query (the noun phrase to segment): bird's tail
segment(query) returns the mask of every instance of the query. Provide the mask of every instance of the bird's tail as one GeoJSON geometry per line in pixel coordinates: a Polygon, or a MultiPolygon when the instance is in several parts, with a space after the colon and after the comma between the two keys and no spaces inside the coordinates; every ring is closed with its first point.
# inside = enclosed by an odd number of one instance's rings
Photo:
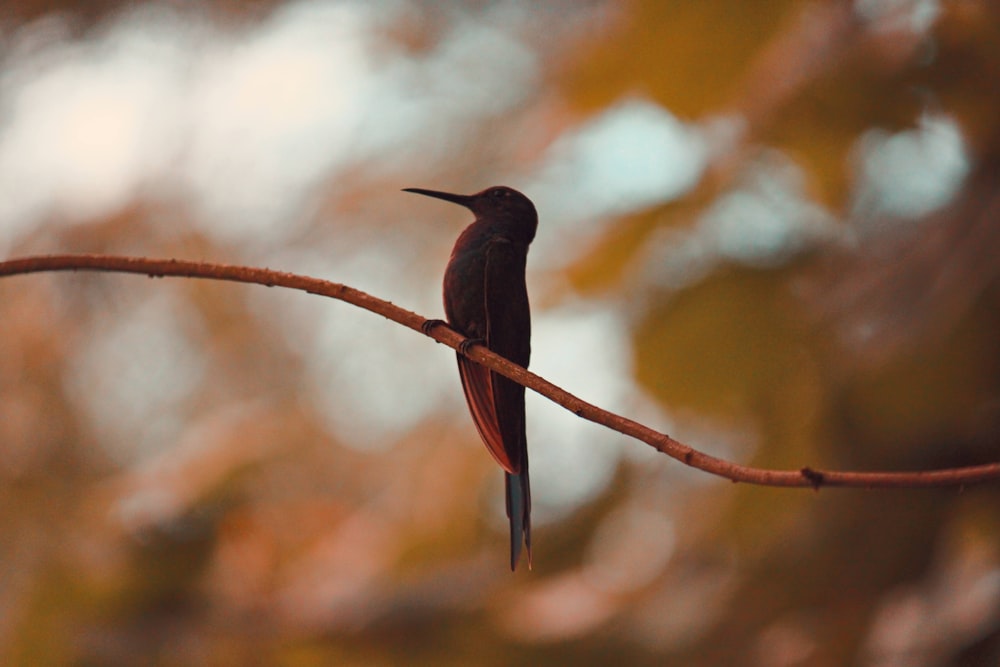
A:
{"type": "Polygon", "coordinates": [[[528,472],[527,461],[523,460],[522,469],[518,474],[505,473],[506,507],[510,525],[511,553],[511,567],[512,571],[516,569],[523,544],[527,553],[529,570],[531,567],[531,523],[530,519],[531,503],[530,485],[528,472]]]}

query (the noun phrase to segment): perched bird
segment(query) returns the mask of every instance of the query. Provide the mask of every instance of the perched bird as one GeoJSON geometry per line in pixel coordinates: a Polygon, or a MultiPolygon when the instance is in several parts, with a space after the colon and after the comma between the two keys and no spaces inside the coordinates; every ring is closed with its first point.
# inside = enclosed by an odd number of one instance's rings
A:
{"type": "MultiPolygon", "coordinates": [[[[404,190],[455,203],[470,209],[476,220],[462,232],[453,248],[444,279],[444,305],[448,324],[469,339],[464,347],[478,343],[517,364],[527,368],[530,355],[530,313],[525,278],[527,251],[537,229],[537,212],[531,201],[521,193],[508,187],[495,186],[473,195],[461,195],[416,188],[404,190]]],[[[525,425],[524,387],[468,359],[461,348],[457,356],[460,375],[467,403],[479,433],[488,450],[504,470],[507,514],[510,522],[511,544],[511,570],[516,569],[523,542],[531,565],[530,511],[531,505],[525,425]]]]}

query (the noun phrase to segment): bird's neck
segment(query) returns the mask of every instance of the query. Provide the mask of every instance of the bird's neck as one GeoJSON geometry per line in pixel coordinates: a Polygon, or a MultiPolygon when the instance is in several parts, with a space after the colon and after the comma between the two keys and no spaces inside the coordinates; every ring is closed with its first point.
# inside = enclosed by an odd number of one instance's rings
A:
{"type": "Polygon", "coordinates": [[[470,232],[475,235],[491,239],[500,238],[519,245],[528,246],[534,238],[537,225],[537,221],[507,217],[492,217],[490,218],[477,218],[475,222],[467,228],[466,233],[470,232]]]}

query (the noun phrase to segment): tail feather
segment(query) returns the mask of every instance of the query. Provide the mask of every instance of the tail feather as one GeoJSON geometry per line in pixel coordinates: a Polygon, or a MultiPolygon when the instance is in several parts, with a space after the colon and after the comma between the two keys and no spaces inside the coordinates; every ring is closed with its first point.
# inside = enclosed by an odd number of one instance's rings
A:
{"type": "Polygon", "coordinates": [[[531,549],[531,527],[530,514],[531,508],[530,485],[526,461],[522,465],[522,471],[516,474],[505,473],[506,505],[510,526],[511,552],[511,570],[516,570],[523,544],[527,553],[529,570],[532,564],[531,549]]]}

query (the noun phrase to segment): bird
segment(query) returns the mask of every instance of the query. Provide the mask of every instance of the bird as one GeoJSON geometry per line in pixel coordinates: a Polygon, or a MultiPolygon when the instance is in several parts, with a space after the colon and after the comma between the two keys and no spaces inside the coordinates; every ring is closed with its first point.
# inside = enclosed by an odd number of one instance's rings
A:
{"type": "MultiPolygon", "coordinates": [[[[443,300],[448,325],[466,337],[457,354],[459,373],[468,407],[479,434],[489,452],[505,473],[506,511],[510,525],[510,562],[512,572],[517,568],[523,543],[531,570],[531,500],[525,418],[524,387],[464,356],[472,345],[480,344],[526,369],[530,356],[530,311],[525,276],[528,248],[536,233],[538,218],[534,204],[524,194],[505,186],[493,186],[475,194],[463,195],[419,188],[405,188],[404,191],[452,202],[470,210],[476,218],[459,236],[454,246],[444,275],[443,300]]],[[[428,320],[425,326],[439,324],[440,320],[428,320]]]]}

